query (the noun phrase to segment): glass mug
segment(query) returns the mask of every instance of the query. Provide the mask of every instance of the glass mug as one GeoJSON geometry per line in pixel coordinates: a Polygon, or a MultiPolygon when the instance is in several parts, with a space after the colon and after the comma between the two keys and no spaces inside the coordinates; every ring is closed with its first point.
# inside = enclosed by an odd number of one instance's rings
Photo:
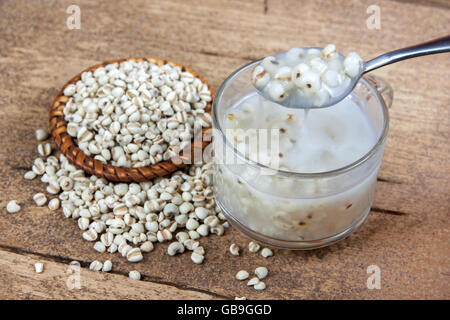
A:
{"type": "Polygon", "coordinates": [[[213,102],[214,152],[214,190],[217,203],[231,224],[237,229],[252,239],[271,246],[289,249],[311,249],[330,245],[344,238],[359,228],[368,216],[373,201],[378,172],[381,162],[389,127],[388,107],[392,104],[393,93],[391,87],[378,77],[368,76],[361,79],[351,94],[351,98],[363,111],[373,126],[378,140],[368,153],[353,163],[332,171],[316,173],[297,173],[270,169],[247,158],[233,147],[226,138],[224,123],[225,115],[238,101],[255,92],[250,80],[253,67],[260,62],[256,61],[244,66],[233,73],[225,80],[219,89],[213,102]],[[237,161],[224,161],[231,154],[237,161]],[[274,171],[267,174],[268,169],[274,171]]]}

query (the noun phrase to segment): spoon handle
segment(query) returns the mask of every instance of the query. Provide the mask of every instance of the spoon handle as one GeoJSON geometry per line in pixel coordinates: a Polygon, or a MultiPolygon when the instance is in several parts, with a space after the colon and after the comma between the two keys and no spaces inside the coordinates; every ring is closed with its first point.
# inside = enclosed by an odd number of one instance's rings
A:
{"type": "Polygon", "coordinates": [[[363,74],[386,65],[400,61],[420,56],[441,53],[446,52],[450,52],[450,36],[446,36],[441,38],[435,39],[428,42],[404,48],[400,49],[390,52],[384,54],[369,61],[365,63],[365,68],[363,74]]]}

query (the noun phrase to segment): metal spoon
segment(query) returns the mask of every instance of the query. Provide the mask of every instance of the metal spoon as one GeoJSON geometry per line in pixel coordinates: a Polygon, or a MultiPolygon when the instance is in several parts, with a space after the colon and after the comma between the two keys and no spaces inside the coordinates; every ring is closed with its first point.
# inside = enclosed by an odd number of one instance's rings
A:
{"type": "MultiPolygon", "coordinates": [[[[386,53],[371,60],[363,63],[360,74],[352,78],[348,85],[340,92],[333,94],[329,101],[318,107],[313,105],[310,100],[299,94],[300,90],[298,90],[283,101],[274,101],[275,102],[289,108],[301,108],[305,109],[320,108],[324,108],[332,106],[342,100],[351,93],[361,77],[366,73],[392,63],[420,56],[446,52],[450,52],[450,36],[446,36],[428,42],[400,49],[386,53]]],[[[268,95],[267,90],[262,90],[254,86],[257,91],[258,92],[267,99],[273,101],[268,95]]],[[[274,55],[275,58],[279,59],[286,52],[281,52],[274,55]]]]}

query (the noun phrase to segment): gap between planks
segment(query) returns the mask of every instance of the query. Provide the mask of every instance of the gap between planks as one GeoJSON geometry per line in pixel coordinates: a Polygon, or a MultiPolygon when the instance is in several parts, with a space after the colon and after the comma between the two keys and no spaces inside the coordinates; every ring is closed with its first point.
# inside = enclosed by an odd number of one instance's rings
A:
{"type": "Polygon", "coordinates": [[[171,284],[160,283],[147,280],[145,274],[143,280],[139,281],[130,279],[122,273],[112,272],[107,273],[92,271],[85,267],[89,262],[79,261],[82,266],[80,270],[80,278],[81,288],[70,290],[65,283],[71,274],[67,273],[70,261],[78,261],[67,258],[48,256],[42,254],[28,253],[16,248],[1,246],[0,251],[0,286],[5,289],[0,292],[0,299],[122,299],[143,299],[147,300],[166,299],[208,300],[213,299],[232,299],[230,298],[192,288],[184,288],[171,284]],[[38,262],[44,263],[44,271],[39,274],[34,271],[34,264],[38,262]]]}
{"type": "Polygon", "coordinates": [[[433,7],[445,9],[450,9],[450,6],[448,0],[390,0],[392,1],[404,4],[409,4],[413,5],[429,7],[433,7]]]}

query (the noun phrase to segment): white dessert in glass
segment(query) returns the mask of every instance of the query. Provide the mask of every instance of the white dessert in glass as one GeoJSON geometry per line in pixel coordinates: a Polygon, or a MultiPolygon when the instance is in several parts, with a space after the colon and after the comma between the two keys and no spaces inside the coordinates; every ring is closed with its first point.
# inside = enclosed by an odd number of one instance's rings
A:
{"type": "Polygon", "coordinates": [[[305,125],[305,111],[282,107],[259,96],[248,79],[258,61],[244,67],[232,74],[220,88],[214,101],[213,116],[216,131],[214,146],[216,164],[214,187],[217,201],[233,225],[254,239],[276,246],[291,248],[315,248],[333,243],[352,232],[365,220],[372,204],[378,170],[380,165],[388,129],[388,116],[385,102],[375,87],[366,80],[362,79],[351,95],[340,103],[330,108],[311,110],[305,125]],[[250,148],[249,140],[255,131],[250,130],[248,138],[242,139],[229,133],[226,138],[226,129],[268,129],[278,131],[278,148],[268,139],[268,150],[250,148]]]}

